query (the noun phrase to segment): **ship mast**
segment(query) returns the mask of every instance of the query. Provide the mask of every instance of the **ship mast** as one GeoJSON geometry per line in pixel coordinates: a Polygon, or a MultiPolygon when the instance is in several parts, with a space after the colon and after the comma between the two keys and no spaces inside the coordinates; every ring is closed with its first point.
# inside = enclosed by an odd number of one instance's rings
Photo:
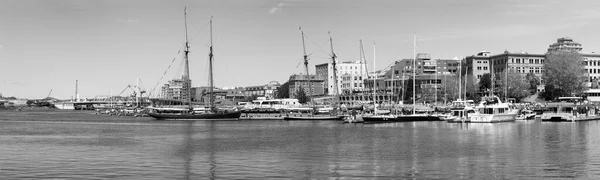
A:
{"type": "Polygon", "coordinates": [[[311,99],[311,104],[313,104],[314,105],[312,96],[313,96],[312,92],[312,88],[311,79],[309,74],[308,65],[308,56],[306,53],[305,42],[303,30],[302,31],[301,27],[300,27],[302,38],[303,50],[304,66],[305,64],[306,77],[308,81],[309,89],[308,88],[309,95],[310,101],[311,99]]]}
{"type": "Polygon", "coordinates": [[[363,39],[359,40],[360,44],[360,57],[361,75],[361,80],[363,84],[362,89],[361,87],[362,95],[363,96],[362,98],[364,102],[367,98],[365,96],[365,91],[366,87],[364,83],[368,78],[368,73],[367,64],[366,60],[363,45],[362,40],[363,39]],[[364,67],[364,72],[363,69],[363,65],[364,67]],[[366,73],[366,77],[365,79],[365,75],[366,73]],[[364,66],[363,64],[364,62],[364,66]]]}
{"type": "Polygon", "coordinates": [[[416,111],[416,107],[415,100],[416,99],[415,92],[416,84],[415,86],[416,80],[415,82],[416,74],[415,75],[416,67],[416,34],[414,34],[413,41],[414,39],[413,50],[413,83],[413,113],[414,115],[416,111]]]}
{"type": "Polygon", "coordinates": [[[184,85],[187,90],[187,96],[186,100],[188,104],[188,108],[192,111],[191,94],[191,82],[189,76],[189,63],[188,59],[189,51],[189,46],[187,32],[187,13],[186,11],[187,7],[185,7],[184,10],[184,15],[185,35],[185,40],[184,59],[184,74],[182,78],[184,81],[184,85]]]}
{"type": "Polygon", "coordinates": [[[213,91],[214,87],[213,70],[213,62],[214,58],[213,49],[212,27],[212,15],[209,23],[210,25],[210,34],[209,61],[209,81],[210,87],[209,91],[210,95],[209,98],[210,106],[210,110],[213,111],[214,109],[214,96],[213,91]]]}
{"type": "Polygon", "coordinates": [[[374,74],[373,83],[373,104],[375,108],[376,106],[376,98],[377,100],[376,94],[377,89],[376,82],[378,75],[376,72],[376,55],[375,42],[373,42],[373,51],[374,55],[373,69],[374,74]]]}
{"type": "Polygon", "coordinates": [[[334,108],[336,108],[338,104],[339,92],[338,86],[337,75],[336,59],[337,57],[335,53],[334,54],[332,38],[330,32],[328,32],[329,36],[331,51],[331,56],[333,69],[333,73],[334,87],[335,88],[334,95],[334,108]]]}

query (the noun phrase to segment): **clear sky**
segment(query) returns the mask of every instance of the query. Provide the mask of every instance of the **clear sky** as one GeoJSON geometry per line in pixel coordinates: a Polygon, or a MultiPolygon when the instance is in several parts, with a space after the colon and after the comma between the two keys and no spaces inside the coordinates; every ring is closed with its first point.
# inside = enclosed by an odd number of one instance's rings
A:
{"type": "Polygon", "coordinates": [[[531,53],[544,53],[549,45],[561,37],[567,36],[582,44],[585,52],[600,51],[600,20],[600,0],[575,0],[571,1],[551,0],[420,0],[416,1],[388,0],[202,0],[195,1],[112,0],[4,0],[0,2],[0,91],[3,95],[30,98],[44,98],[52,88],[52,97],[71,99],[75,90],[75,80],[79,80],[79,90],[82,97],[92,98],[97,95],[117,95],[129,84],[135,85],[138,77],[142,80],[144,87],[149,91],[158,83],[162,86],[167,80],[180,77],[182,70],[180,55],[163,79],[159,80],[184,42],[183,9],[187,5],[188,17],[188,32],[191,46],[190,65],[193,86],[203,86],[207,84],[209,29],[208,23],[210,16],[214,16],[215,85],[221,87],[260,85],[275,80],[284,83],[291,74],[304,72],[302,66],[298,66],[302,59],[302,45],[298,25],[305,31],[307,51],[311,56],[309,67],[314,74],[314,65],[327,62],[329,48],[327,32],[331,30],[335,51],[341,61],[354,61],[359,59],[359,39],[363,40],[370,68],[373,64],[373,42],[376,43],[376,69],[382,69],[395,60],[413,57],[413,34],[417,34],[417,52],[428,52],[435,58],[463,57],[474,54],[484,49],[496,54],[505,51],[525,51],[531,53]]]}

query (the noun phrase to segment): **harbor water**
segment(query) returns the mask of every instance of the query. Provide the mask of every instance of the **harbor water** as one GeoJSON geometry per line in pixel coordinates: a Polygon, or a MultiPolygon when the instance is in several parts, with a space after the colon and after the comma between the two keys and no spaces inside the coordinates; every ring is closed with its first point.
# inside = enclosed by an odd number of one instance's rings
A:
{"type": "Polygon", "coordinates": [[[271,178],[298,179],[463,179],[549,179],[553,178],[600,179],[600,122],[556,123],[536,120],[491,124],[454,124],[443,122],[409,122],[382,124],[344,124],[334,121],[293,121],[271,120],[211,121],[182,122],[178,121],[159,121],[148,118],[101,116],[85,112],[0,112],[0,179],[267,179],[271,178]]]}

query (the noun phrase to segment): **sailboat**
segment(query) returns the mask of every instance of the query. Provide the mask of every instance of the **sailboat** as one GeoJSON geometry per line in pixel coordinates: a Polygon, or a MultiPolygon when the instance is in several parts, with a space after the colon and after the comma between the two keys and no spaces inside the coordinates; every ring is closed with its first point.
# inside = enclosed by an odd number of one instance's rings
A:
{"type": "MultiPolygon", "coordinates": [[[[307,116],[285,116],[283,120],[343,120],[344,116],[337,115],[338,95],[336,67],[336,60],[337,56],[335,54],[333,50],[333,45],[331,35],[330,36],[330,41],[332,54],[331,55],[333,69],[334,87],[335,94],[334,101],[334,105],[333,112],[330,114],[320,115],[316,115],[314,111],[307,116]]],[[[300,28],[302,39],[304,55],[303,54],[305,68],[306,72],[306,77],[308,80],[309,87],[309,91],[311,102],[313,101],[312,94],[312,90],[310,76],[308,69],[308,56],[306,53],[303,30],[300,28]]],[[[314,107],[314,101],[313,103],[314,107]]],[[[312,108],[315,109],[317,108],[312,108]]]]}
{"type": "MultiPolygon", "coordinates": [[[[397,120],[397,116],[389,113],[383,114],[378,113],[376,98],[376,76],[373,80],[373,97],[374,107],[373,114],[371,115],[366,115],[362,116],[364,123],[379,123],[390,122],[394,122],[397,120]]],[[[373,67],[375,70],[376,52],[375,47],[375,43],[373,44],[374,56],[374,67],[373,67]]]]}
{"type": "Polygon", "coordinates": [[[413,76],[412,74],[413,84],[413,88],[412,86],[413,94],[413,105],[412,103],[413,109],[412,114],[406,115],[399,115],[396,119],[396,121],[424,121],[439,120],[439,118],[438,117],[434,117],[428,114],[424,113],[417,113],[416,104],[416,91],[415,93],[416,87],[416,63],[417,59],[416,54],[416,33],[413,38],[414,42],[413,47],[413,65],[412,70],[413,76]]]}
{"type": "MultiPolygon", "coordinates": [[[[192,105],[190,88],[188,88],[188,96],[186,100],[188,105],[187,109],[167,108],[150,108],[148,115],[157,119],[158,120],[238,120],[241,115],[241,112],[237,110],[221,110],[215,107],[214,103],[214,99],[213,88],[214,88],[212,67],[214,55],[213,54],[212,31],[212,18],[211,16],[210,25],[210,33],[211,41],[209,49],[209,78],[210,82],[209,93],[209,97],[210,107],[201,111],[195,111],[192,105]]],[[[190,83],[189,74],[189,64],[188,62],[189,46],[187,38],[187,18],[186,11],[184,8],[185,30],[185,48],[184,53],[185,69],[184,73],[183,78],[185,82],[190,83]]]]}

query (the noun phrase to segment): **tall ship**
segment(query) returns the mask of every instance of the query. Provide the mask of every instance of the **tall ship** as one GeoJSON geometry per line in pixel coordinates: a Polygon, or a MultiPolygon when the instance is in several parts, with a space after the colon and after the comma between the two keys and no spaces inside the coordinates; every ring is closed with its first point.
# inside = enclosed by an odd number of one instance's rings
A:
{"type": "MultiPolygon", "coordinates": [[[[214,59],[212,37],[212,16],[210,22],[210,36],[209,59],[209,98],[210,106],[207,108],[195,108],[192,106],[190,89],[188,87],[188,95],[186,100],[187,108],[158,108],[154,107],[150,108],[148,115],[157,119],[158,120],[238,120],[242,113],[236,109],[220,109],[215,106],[215,102],[213,90],[214,89],[213,76],[213,69],[212,65],[214,59]]],[[[185,32],[185,41],[184,60],[185,68],[183,78],[186,82],[191,82],[189,78],[189,63],[188,61],[189,47],[187,35],[187,18],[186,11],[184,8],[185,32]]]]}
{"type": "Polygon", "coordinates": [[[333,45],[331,35],[329,39],[330,41],[331,49],[332,53],[331,56],[333,67],[333,72],[334,84],[335,98],[334,96],[335,101],[333,102],[334,106],[331,110],[325,114],[318,114],[318,109],[314,106],[312,90],[312,86],[309,73],[308,66],[308,56],[306,53],[303,30],[300,28],[301,33],[302,37],[303,51],[304,53],[303,58],[309,87],[308,88],[309,93],[309,97],[313,106],[311,111],[307,115],[297,116],[290,116],[289,114],[284,117],[284,120],[290,121],[293,120],[343,120],[344,116],[337,115],[338,109],[338,92],[337,87],[336,60],[337,56],[335,54],[333,50],[333,45]]]}

